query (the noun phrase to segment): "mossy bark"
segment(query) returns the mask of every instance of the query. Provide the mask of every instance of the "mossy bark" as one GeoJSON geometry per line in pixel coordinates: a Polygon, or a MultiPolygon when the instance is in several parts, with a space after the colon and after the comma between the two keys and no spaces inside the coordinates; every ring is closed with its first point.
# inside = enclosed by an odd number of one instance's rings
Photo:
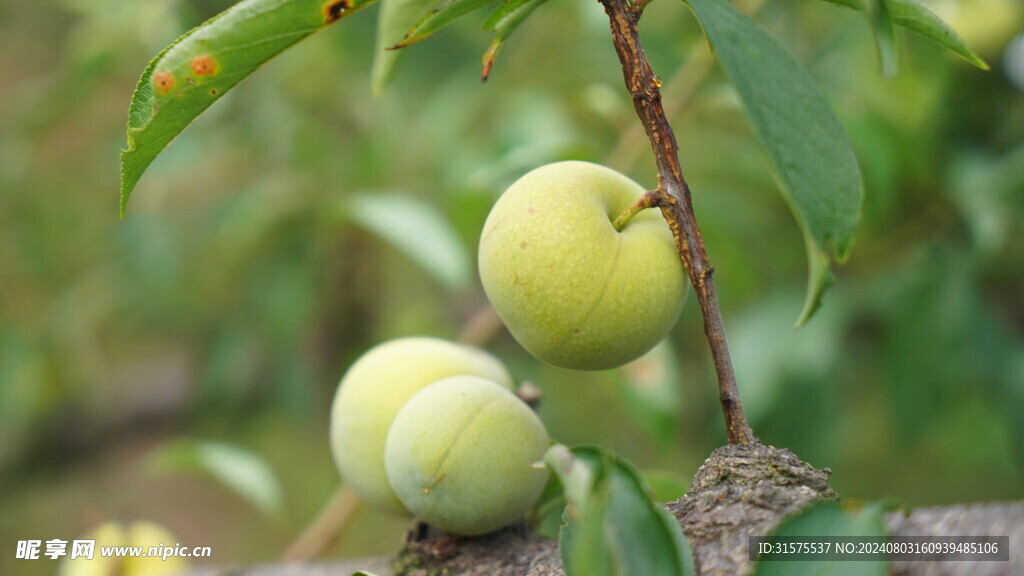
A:
{"type": "MultiPolygon", "coordinates": [[[[817,501],[838,498],[828,483],[829,470],[818,470],[805,463],[788,450],[756,445],[729,445],[712,452],[694,478],[686,496],[665,506],[676,516],[693,548],[699,576],[736,576],[748,572],[747,537],[767,533],[784,518],[817,501]]],[[[192,576],[347,576],[358,569],[384,576],[562,576],[556,542],[541,537],[519,525],[479,538],[454,538],[421,525],[410,530],[405,547],[396,559],[378,558],[309,565],[277,565],[249,568],[223,568],[194,572],[192,576]]],[[[892,512],[885,517],[888,530],[895,535],[965,536],[978,535],[1010,535],[1011,555],[1010,562],[894,562],[890,568],[893,576],[1006,576],[1024,573],[1024,554],[1018,553],[1024,545],[1024,502],[941,507],[892,512]]]]}

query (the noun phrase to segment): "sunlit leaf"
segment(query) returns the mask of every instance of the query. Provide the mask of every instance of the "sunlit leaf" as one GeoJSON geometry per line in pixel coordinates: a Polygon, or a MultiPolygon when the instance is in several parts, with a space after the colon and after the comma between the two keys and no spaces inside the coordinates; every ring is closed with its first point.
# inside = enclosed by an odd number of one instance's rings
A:
{"type": "Polygon", "coordinates": [[[216,442],[181,440],[163,445],[150,455],[148,462],[156,472],[205,472],[238,494],[258,509],[269,515],[278,515],[282,509],[282,490],[277,476],[264,459],[258,455],[238,447],[216,442]]]}
{"type": "Polygon", "coordinates": [[[676,519],[654,500],[653,493],[636,468],[626,461],[602,449],[594,447],[575,447],[571,449],[556,444],[545,457],[545,463],[561,479],[568,502],[559,544],[563,568],[568,576],[625,576],[637,574],[688,575],[693,573],[693,563],[689,546],[676,519]]]}
{"type": "Polygon", "coordinates": [[[446,2],[423,18],[407,33],[405,39],[398,45],[407,46],[422,40],[461,17],[496,1],[494,0],[447,0],[446,2]]]}
{"type": "MultiPolygon", "coordinates": [[[[880,3],[884,1],[885,7],[893,23],[925,37],[952,51],[973,65],[984,70],[989,70],[988,64],[971,50],[963,39],[946,23],[918,0],[872,0],[880,3]]],[[[865,0],[823,0],[828,2],[866,13],[870,10],[865,0]]]]}
{"type": "Polygon", "coordinates": [[[403,50],[390,49],[405,40],[406,33],[425,17],[436,0],[383,0],[378,18],[376,44],[372,72],[372,81],[373,89],[376,94],[381,94],[392,77],[398,61],[403,56],[403,50]]]}
{"type": "Polygon", "coordinates": [[[494,30],[496,34],[483,58],[482,80],[486,81],[489,76],[495,60],[505,41],[533,12],[537,8],[549,0],[505,0],[489,17],[484,26],[484,30],[494,30]]]}
{"type": "Polygon", "coordinates": [[[834,281],[828,267],[831,261],[842,261],[847,257],[859,216],[863,184],[852,145],[840,122],[817,87],[786,48],[772,36],[725,0],[686,0],[700,22],[712,48],[738,93],[753,131],[767,158],[770,167],[805,237],[809,266],[808,292],[798,325],[806,322],[820,304],[821,294],[834,281]]]}
{"type": "MultiPolygon", "coordinates": [[[[840,537],[878,537],[887,535],[883,521],[883,513],[887,506],[878,503],[870,504],[857,509],[850,509],[834,503],[827,503],[809,508],[780,526],[773,535],[778,537],[815,538],[840,537]]],[[[888,561],[850,561],[806,559],[793,561],[776,560],[756,562],[754,576],[884,576],[888,574],[888,561]]]]}
{"type": "Polygon", "coordinates": [[[355,222],[385,240],[426,270],[449,289],[461,289],[471,281],[471,260],[467,249],[445,216],[433,206],[412,197],[392,194],[366,194],[353,197],[349,205],[350,215],[355,222]]]}
{"type": "Polygon", "coordinates": [[[130,104],[126,147],[121,153],[121,209],[122,215],[132,192],[141,175],[166,146],[206,109],[241,81],[272,58],[311,34],[369,4],[375,0],[243,0],[178,39],[151,61],[140,78],[130,104]]]}

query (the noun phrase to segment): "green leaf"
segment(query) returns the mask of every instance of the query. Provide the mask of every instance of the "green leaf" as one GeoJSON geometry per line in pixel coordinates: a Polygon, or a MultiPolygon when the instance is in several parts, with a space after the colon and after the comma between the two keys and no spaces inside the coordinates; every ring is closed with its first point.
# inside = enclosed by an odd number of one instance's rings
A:
{"type": "MultiPolygon", "coordinates": [[[[781,525],[772,535],[783,537],[879,537],[887,535],[883,520],[883,513],[889,506],[878,503],[869,504],[858,509],[849,509],[833,502],[811,507],[781,525]]],[[[798,561],[760,560],[755,563],[755,576],[886,576],[889,572],[888,561],[848,561],[807,559],[798,561]]]]}
{"type": "Polygon", "coordinates": [[[130,104],[126,147],[121,154],[121,193],[120,205],[122,216],[132,191],[142,174],[163,149],[197,117],[232,88],[273,57],[315,32],[369,4],[375,0],[243,0],[178,39],[151,61],[140,78],[130,104]]]}
{"type": "Polygon", "coordinates": [[[494,2],[496,0],[447,0],[446,2],[423,18],[406,34],[405,39],[398,45],[404,47],[421,41],[440,29],[467,14],[494,2]]]}
{"type": "Polygon", "coordinates": [[[896,75],[898,67],[898,53],[896,45],[894,28],[890,13],[889,4],[890,0],[875,0],[872,20],[874,35],[878,51],[883,76],[892,78],[896,75]]]}
{"type": "Polygon", "coordinates": [[[833,279],[828,269],[831,261],[842,261],[847,257],[859,216],[863,184],[852,145],[841,124],[816,86],[785,47],[772,36],[725,0],[685,0],[698,18],[719,61],[736,88],[753,131],[798,224],[804,233],[809,263],[809,283],[804,308],[797,325],[805,323],[819,306],[821,296],[833,279]]]}
{"type": "Polygon", "coordinates": [[[688,575],[693,573],[693,562],[689,546],[676,519],[654,500],[653,493],[636,468],[626,461],[600,448],[583,446],[570,449],[557,444],[545,455],[545,463],[561,479],[568,502],[563,518],[564,523],[560,536],[560,551],[563,568],[568,576],[624,576],[636,574],[688,575]]]}
{"type": "Polygon", "coordinates": [[[408,31],[427,15],[435,0],[383,0],[377,24],[376,47],[372,70],[372,84],[374,93],[379,95],[390,81],[398,61],[402,55],[402,50],[392,49],[404,40],[408,31]]]}
{"type": "Polygon", "coordinates": [[[483,65],[482,80],[486,81],[489,76],[495,60],[507,38],[541,5],[549,0],[505,0],[489,17],[484,25],[484,30],[494,30],[496,34],[483,58],[483,65]]]}
{"type": "Polygon", "coordinates": [[[553,540],[558,538],[561,527],[563,512],[566,506],[566,498],[559,478],[555,475],[549,475],[548,481],[537,503],[527,515],[527,523],[535,532],[544,537],[553,540]]]}
{"type": "MultiPolygon", "coordinates": [[[[927,38],[952,51],[974,66],[984,70],[989,70],[989,65],[969,48],[964,40],[946,23],[918,0],[884,0],[888,12],[893,23],[927,38]]],[[[868,7],[863,0],[824,0],[824,1],[867,13],[868,7]]]]}
{"type": "Polygon", "coordinates": [[[352,575],[350,576],[378,576],[374,573],[365,571],[359,571],[352,573],[352,575]]]}
{"type": "Polygon", "coordinates": [[[253,453],[231,445],[215,442],[187,440],[178,440],[163,445],[148,456],[148,464],[151,469],[158,472],[201,471],[207,473],[238,494],[262,512],[272,516],[280,515],[282,508],[282,491],[277,476],[263,458],[253,453]]]}
{"type": "Polygon", "coordinates": [[[466,287],[471,281],[471,261],[468,250],[444,215],[433,206],[412,197],[394,194],[375,193],[353,196],[348,207],[350,216],[358,224],[392,245],[432,275],[448,289],[456,290],[466,287]]]}

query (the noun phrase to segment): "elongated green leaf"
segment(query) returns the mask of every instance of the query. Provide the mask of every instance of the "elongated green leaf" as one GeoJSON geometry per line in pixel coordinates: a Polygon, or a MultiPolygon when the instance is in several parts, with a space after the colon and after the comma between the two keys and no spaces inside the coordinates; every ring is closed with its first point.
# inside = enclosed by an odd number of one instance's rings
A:
{"type": "Polygon", "coordinates": [[[560,552],[566,576],[625,576],[637,574],[688,575],[693,573],[693,563],[689,546],[676,519],[654,500],[653,493],[636,468],[626,461],[602,449],[594,447],[575,447],[571,449],[556,444],[545,457],[545,462],[561,480],[568,502],[560,535],[560,552]]]}
{"type": "MultiPolygon", "coordinates": [[[[794,538],[798,541],[810,538],[846,537],[878,537],[887,535],[883,521],[885,505],[874,503],[855,510],[845,509],[834,502],[811,507],[782,525],[772,535],[781,538],[794,538]]],[[[788,561],[767,555],[757,562],[754,574],[758,576],[884,576],[888,574],[888,561],[845,561],[825,558],[788,561]]]]}
{"type": "MultiPolygon", "coordinates": [[[[952,51],[974,66],[984,70],[989,70],[989,65],[969,48],[964,40],[940,18],[918,0],[884,0],[888,12],[893,23],[925,37],[952,51]]],[[[827,2],[867,13],[870,7],[863,0],[823,0],[827,2]]]]}
{"type": "Polygon", "coordinates": [[[940,18],[917,0],[886,0],[891,15],[895,23],[905,28],[932,40],[949,49],[977,67],[985,70],[989,70],[989,65],[969,48],[961,37],[940,18]]]}
{"type": "Polygon", "coordinates": [[[430,35],[459,18],[469,13],[494,2],[496,0],[447,0],[445,3],[422,19],[407,33],[405,38],[398,46],[407,46],[423,40],[430,35]]]}
{"type": "Polygon", "coordinates": [[[894,77],[898,69],[898,54],[896,43],[894,27],[890,12],[888,0],[874,0],[873,25],[874,34],[883,76],[888,77],[894,77]]]}
{"type": "Polygon", "coordinates": [[[431,6],[435,4],[437,0],[383,0],[378,19],[376,45],[372,71],[372,81],[373,89],[376,94],[381,94],[393,75],[396,65],[404,52],[392,48],[404,40],[407,32],[428,14],[431,6]]]}
{"type": "Polygon", "coordinates": [[[361,226],[382,238],[422,267],[449,289],[455,290],[466,287],[471,279],[471,261],[468,250],[444,215],[432,206],[412,197],[393,194],[366,194],[353,197],[349,206],[352,219],[361,226]]]}
{"type": "Polygon", "coordinates": [[[820,304],[821,295],[831,282],[828,266],[831,260],[842,261],[847,257],[859,216],[863,184],[852,145],[841,124],[816,86],[785,47],[772,36],[725,0],[685,0],[698,18],[719,61],[736,88],[753,131],[798,224],[804,232],[809,262],[809,286],[804,308],[797,324],[805,323],[820,304]]]}
{"type": "Polygon", "coordinates": [[[162,472],[173,471],[204,471],[241,496],[251,504],[268,515],[278,515],[282,509],[282,492],[277,476],[263,458],[251,452],[231,445],[215,442],[180,440],[163,445],[149,457],[149,465],[154,469],[162,472]]]}
{"type": "Polygon", "coordinates": [[[495,60],[507,38],[541,5],[549,0],[505,0],[489,17],[484,25],[484,30],[494,30],[496,34],[483,58],[482,80],[486,81],[489,76],[495,60]]]}
{"type": "Polygon", "coordinates": [[[122,215],[134,187],[145,170],[167,145],[216,100],[273,57],[311,34],[369,4],[375,0],[244,0],[179,38],[151,61],[140,78],[130,105],[126,148],[121,153],[121,209],[122,215]]]}

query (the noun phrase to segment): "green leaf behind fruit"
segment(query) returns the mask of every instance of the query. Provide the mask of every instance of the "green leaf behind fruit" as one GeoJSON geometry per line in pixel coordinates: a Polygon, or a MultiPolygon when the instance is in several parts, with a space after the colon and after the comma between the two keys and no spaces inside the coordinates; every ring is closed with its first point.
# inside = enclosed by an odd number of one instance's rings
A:
{"type": "Polygon", "coordinates": [[[449,221],[436,207],[409,196],[379,193],[358,195],[351,198],[347,207],[349,215],[357,224],[386,241],[423,268],[451,291],[467,287],[472,280],[471,259],[468,250],[449,221]]]}
{"type": "Polygon", "coordinates": [[[850,141],[840,122],[815,84],[781,43],[725,0],[685,0],[697,17],[719,62],[736,88],[753,131],[798,224],[804,233],[809,265],[809,283],[804,308],[797,324],[803,324],[819,306],[822,294],[833,281],[829,266],[832,261],[842,261],[847,257],[859,216],[863,185],[858,163],[850,141]]]}

